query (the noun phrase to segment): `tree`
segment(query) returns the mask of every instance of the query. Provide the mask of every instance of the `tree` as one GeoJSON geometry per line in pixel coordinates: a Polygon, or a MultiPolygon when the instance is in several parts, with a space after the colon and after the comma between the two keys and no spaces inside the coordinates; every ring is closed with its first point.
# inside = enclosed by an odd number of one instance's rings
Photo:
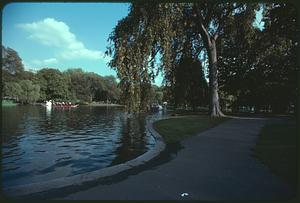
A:
{"type": "Polygon", "coordinates": [[[115,77],[113,76],[105,76],[104,78],[103,76],[105,87],[105,89],[107,92],[108,99],[115,102],[119,100],[120,98],[120,89],[118,88],[118,84],[115,77]]]}
{"type": "Polygon", "coordinates": [[[77,100],[81,102],[104,101],[117,101],[119,98],[119,92],[118,85],[115,78],[112,76],[107,76],[103,77],[94,73],[89,72],[85,72],[81,68],[76,69],[69,69],[63,73],[67,79],[69,88],[70,95],[77,100]]]}
{"type": "MultiPolygon", "coordinates": [[[[142,2],[136,2],[132,4],[128,16],[120,21],[108,40],[112,43],[107,52],[108,54],[113,56],[110,66],[116,69],[122,85],[128,86],[124,88],[123,92],[136,106],[144,103],[134,98],[140,98],[141,92],[140,88],[142,83],[148,83],[156,74],[155,62],[157,54],[160,53],[161,57],[161,67],[157,70],[163,70],[166,76],[167,86],[173,86],[174,68],[183,51],[185,43],[188,39],[193,48],[193,54],[199,57],[202,50],[206,50],[205,54],[209,62],[210,109],[211,116],[223,116],[219,105],[217,56],[216,41],[224,32],[223,28],[229,19],[235,18],[236,14],[244,13],[245,19],[255,19],[255,14],[256,4],[218,3],[213,3],[204,1],[200,3],[164,3],[142,2]]],[[[244,25],[246,26],[252,26],[252,22],[244,25]]]]}
{"type": "Polygon", "coordinates": [[[89,98],[89,102],[94,101],[95,101],[97,93],[98,93],[104,90],[103,80],[100,76],[94,73],[85,73],[84,75],[86,83],[85,81],[85,85],[86,84],[88,88],[89,98]]]}
{"type": "Polygon", "coordinates": [[[9,97],[16,100],[17,101],[19,101],[19,99],[22,95],[22,89],[20,85],[16,82],[5,82],[4,85],[2,93],[2,96],[7,97],[9,97]]]}
{"type": "Polygon", "coordinates": [[[20,100],[21,102],[26,104],[31,103],[33,103],[39,99],[40,95],[40,87],[39,85],[35,85],[29,80],[22,80],[21,79],[20,84],[22,90],[22,94],[20,96],[20,100]]]}
{"type": "Polygon", "coordinates": [[[52,99],[57,100],[66,100],[69,96],[70,95],[67,78],[58,70],[57,69],[45,68],[37,72],[36,76],[35,83],[40,85],[40,91],[41,91],[40,95],[40,99],[43,100],[48,100],[52,99]]]}
{"type": "Polygon", "coordinates": [[[296,52],[298,41],[296,37],[298,31],[296,23],[296,10],[292,5],[286,4],[271,4],[264,5],[265,27],[263,30],[255,29],[249,31],[242,21],[233,22],[225,27],[227,31],[219,45],[220,80],[221,88],[227,95],[231,95],[236,97],[235,105],[254,106],[256,111],[265,106],[271,106],[273,112],[284,112],[289,104],[296,104],[296,77],[297,73],[296,52]]]}
{"type": "MultiPolygon", "coordinates": [[[[24,71],[24,67],[21,59],[16,51],[8,47],[9,48],[5,48],[3,45],[2,47],[2,79],[1,88],[3,93],[4,91],[5,83],[10,82],[16,82],[20,80],[19,75],[23,75],[22,74],[24,71]]],[[[11,87],[11,84],[8,84],[9,87],[11,87]]]]}
{"type": "Polygon", "coordinates": [[[163,92],[162,88],[155,85],[152,85],[150,95],[149,94],[150,98],[150,103],[153,104],[162,104],[163,100],[163,92]]]}
{"type": "Polygon", "coordinates": [[[24,71],[24,67],[21,59],[16,51],[8,47],[9,48],[5,48],[3,45],[2,48],[2,70],[5,70],[9,72],[9,73],[15,75],[13,74],[19,73],[23,71],[24,71]]]}
{"type": "Polygon", "coordinates": [[[264,54],[261,57],[260,61],[262,61],[260,68],[265,70],[264,71],[265,80],[268,85],[268,90],[270,97],[270,102],[273,112],[281,113],[286,111],[289,104],[298,105],[296,104],[297,80],[297,74],[299,70],[299,65],[297,62],[297,50],[299,42],[298,38],[299,30],[297,23],[297,10],[293,4],[283,3],[278,4],[272,4],[266,8],[267,16],[266,29],[264,29],[261,46],[264,54]]]}
{"type": "Polygon", "coordinates": [[[118,22],[118,24],[110,36],[109,40],[111,44],[106,53],[114,56],[109,65],[117,71],[117,75],[120,80],[119,86],[122,91],[120,98],[126,105],[129,111],[137,112],[146,110],[150,99],[149,95],[151,87],[151,81],[154,81],[155,70],[148,67],[149,63],[154,67],[155,61],[155,56],[158,51],[157,46],[158,34],[160,31],[161,27],[160,23],[164,22],[163,19],[159,19],[160,14],[163,10],[163,7],[159,8],[158,4],[152,4],[148,3],[133,3],[129,15],[125,18],[118,22]],[[152,55],[152,59],[148,57],[152,55]]]}
{"type": "Polygon", "coordinates": [[[210,113],[212,117],[218,116],[222,116],[223,114],[220,108],[218,89],[218,75],[217,52],[217,42],[218,38],[224,34],[224,28],[227,23],[237,19],[245,22],[244,26],[252,28],[252,23],[255,18],[255,11],[258,7],[258,4],[251,4],[229,3],[214,3],[206,1],[200,3],[195,3],[192,7],[194,20],[196,23],[196,29],[200,35],[207,53],[209,65],[209,76],[210,98],[210,113]]]}
{"type": "Polygon", "coordinates": [[[207,85],[202,68],[201,62],[197,59],[192,59],[194,58],[184,56],[180,61],[175,70],[175,83],[173,91],[175,103],[175,106],[181,105],[186,106],[186,105],[190,106],[195,110],[197,106],[204,105],[208,103],[207,99],[208,95],[208,89],[207,85]]]}

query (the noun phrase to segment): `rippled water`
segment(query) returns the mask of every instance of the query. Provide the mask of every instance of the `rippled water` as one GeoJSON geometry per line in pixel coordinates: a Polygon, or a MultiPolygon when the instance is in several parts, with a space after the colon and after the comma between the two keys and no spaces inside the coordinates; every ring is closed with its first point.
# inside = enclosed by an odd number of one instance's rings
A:
{"type": "Polygon", "coordinates": [[[80,107],[72,109],[54,109],[47,111],[45,107],[33,106],[19,106],[15,107],[2,107],[2,187],[6,187],[43,181],[61,177],[70,176],[95,170],[121,163],[134,158],[151,148],[154,144],[154,139],[146,129],[145,124],[150,120],[162,117],[159,113],[151,115],[141,115],[130,117],[126,116],[122,109],[101,107],[80,107]]]}

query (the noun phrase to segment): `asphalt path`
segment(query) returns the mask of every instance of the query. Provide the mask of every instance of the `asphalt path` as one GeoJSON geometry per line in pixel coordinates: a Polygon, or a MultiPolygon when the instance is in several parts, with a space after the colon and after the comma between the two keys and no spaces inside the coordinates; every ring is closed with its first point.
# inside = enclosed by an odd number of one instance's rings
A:
{"type": "Polygon", "coordinates": [[[111,200],[221,200],[286,200],[294,197],[295,193],[295,189],[276,176],[272,174],[270,170],[252,156],[254,147],[260,131],[263,126],[268,122],[273,122],[269,119],[259,118],[235,118],[224,122],[215,127],[190,138],[186,139],[180,143],[182,148],[164,161],[156,161],[157,163],[150,167],[145,167],[141,170],[129,173],[122,177],[103,182],[70,194],[58,199],[111,200]]]}

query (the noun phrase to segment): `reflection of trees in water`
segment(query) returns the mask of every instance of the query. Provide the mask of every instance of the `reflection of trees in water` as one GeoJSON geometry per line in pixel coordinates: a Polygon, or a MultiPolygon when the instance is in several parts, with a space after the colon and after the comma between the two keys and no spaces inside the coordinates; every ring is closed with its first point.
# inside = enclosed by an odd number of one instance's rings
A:
{"type": "Polygon", "coordinates": [[[124,115],[124,119],[120,122],[122,122],[121,129],[121,135],[119,143],[121,143],[121,144],[116,150],[114,154],[117,154],[116,158],[112,161],[111,165],[115,165],[132,159],[136,157],[146,151],[146,143],[145,139],[146,133],[146,115],[140,114],[138,114],[134,116],[129,118],[125,116],[124,115]]]}
{"type": "Polygon", "coordinates": [[[75,109],[65,108],[53,108],[50,113],[52,114],[49,117],[49,112],[46,112],[46,120],[40,123],[39,130],[43,132],[50,133],[57,133],[63,131],[73,131],[90,130],[93,128],[100,128],[103,126],[106,128],[113,128],[115,120],[116,115],[116,111],[113,109],[100,108],[94,107],[90,107],[79,107],[75,109]]]}
{"type": "Polygon", "coordinates": [[[68,111],[68,109],[53,109],[53,107],[50,111],[46,109],[44,109],[44,115],[41,115],[41,118],[46,118],[44,119],[40,119],[40,122],[38,127],[40,132],[53,133],[59,132],[62,128],[66,119],[66,111],[68,111]]]}
{"type": "Polygon", "coordinates": [[[38,121],[36,118],[39,117],[40,111],[41,110],[37,107],[33,106],[18,106],[14,107],[3,107],[2,110],[2,127],[1,131],[2,139],[2,143],[4,143],[10,140],[14,136],[18,136],[22,135],[22,130],[19,129],[24,128],[26,128],[26,125],[30,126],[32,125],[36,125],[38,121]],[[30,119],[28,122],[28,118],[32,118],[34,119],[30,119]]]}

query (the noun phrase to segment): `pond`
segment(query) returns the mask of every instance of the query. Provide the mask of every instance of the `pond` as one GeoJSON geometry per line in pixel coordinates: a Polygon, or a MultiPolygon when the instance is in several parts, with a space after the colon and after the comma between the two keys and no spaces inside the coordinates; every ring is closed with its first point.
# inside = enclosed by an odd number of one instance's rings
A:
{"type": "Polygon", "coordinates": [[[130,117],[124,112],[122,108],[117,108],[81,106],[77,108],[67,109],[56,109],[48,110],[44,107],[38,106],[18,106],[14,107],[2,107],[2,188],[49,180],[62,177],[70,176],[92,171],[125,162],[138,156],[146,152],[154,146],[155,140],[146,129],[146,123],[152,120],[160,118],[165,115],[161,113],[138,115],[130,117]]]}

